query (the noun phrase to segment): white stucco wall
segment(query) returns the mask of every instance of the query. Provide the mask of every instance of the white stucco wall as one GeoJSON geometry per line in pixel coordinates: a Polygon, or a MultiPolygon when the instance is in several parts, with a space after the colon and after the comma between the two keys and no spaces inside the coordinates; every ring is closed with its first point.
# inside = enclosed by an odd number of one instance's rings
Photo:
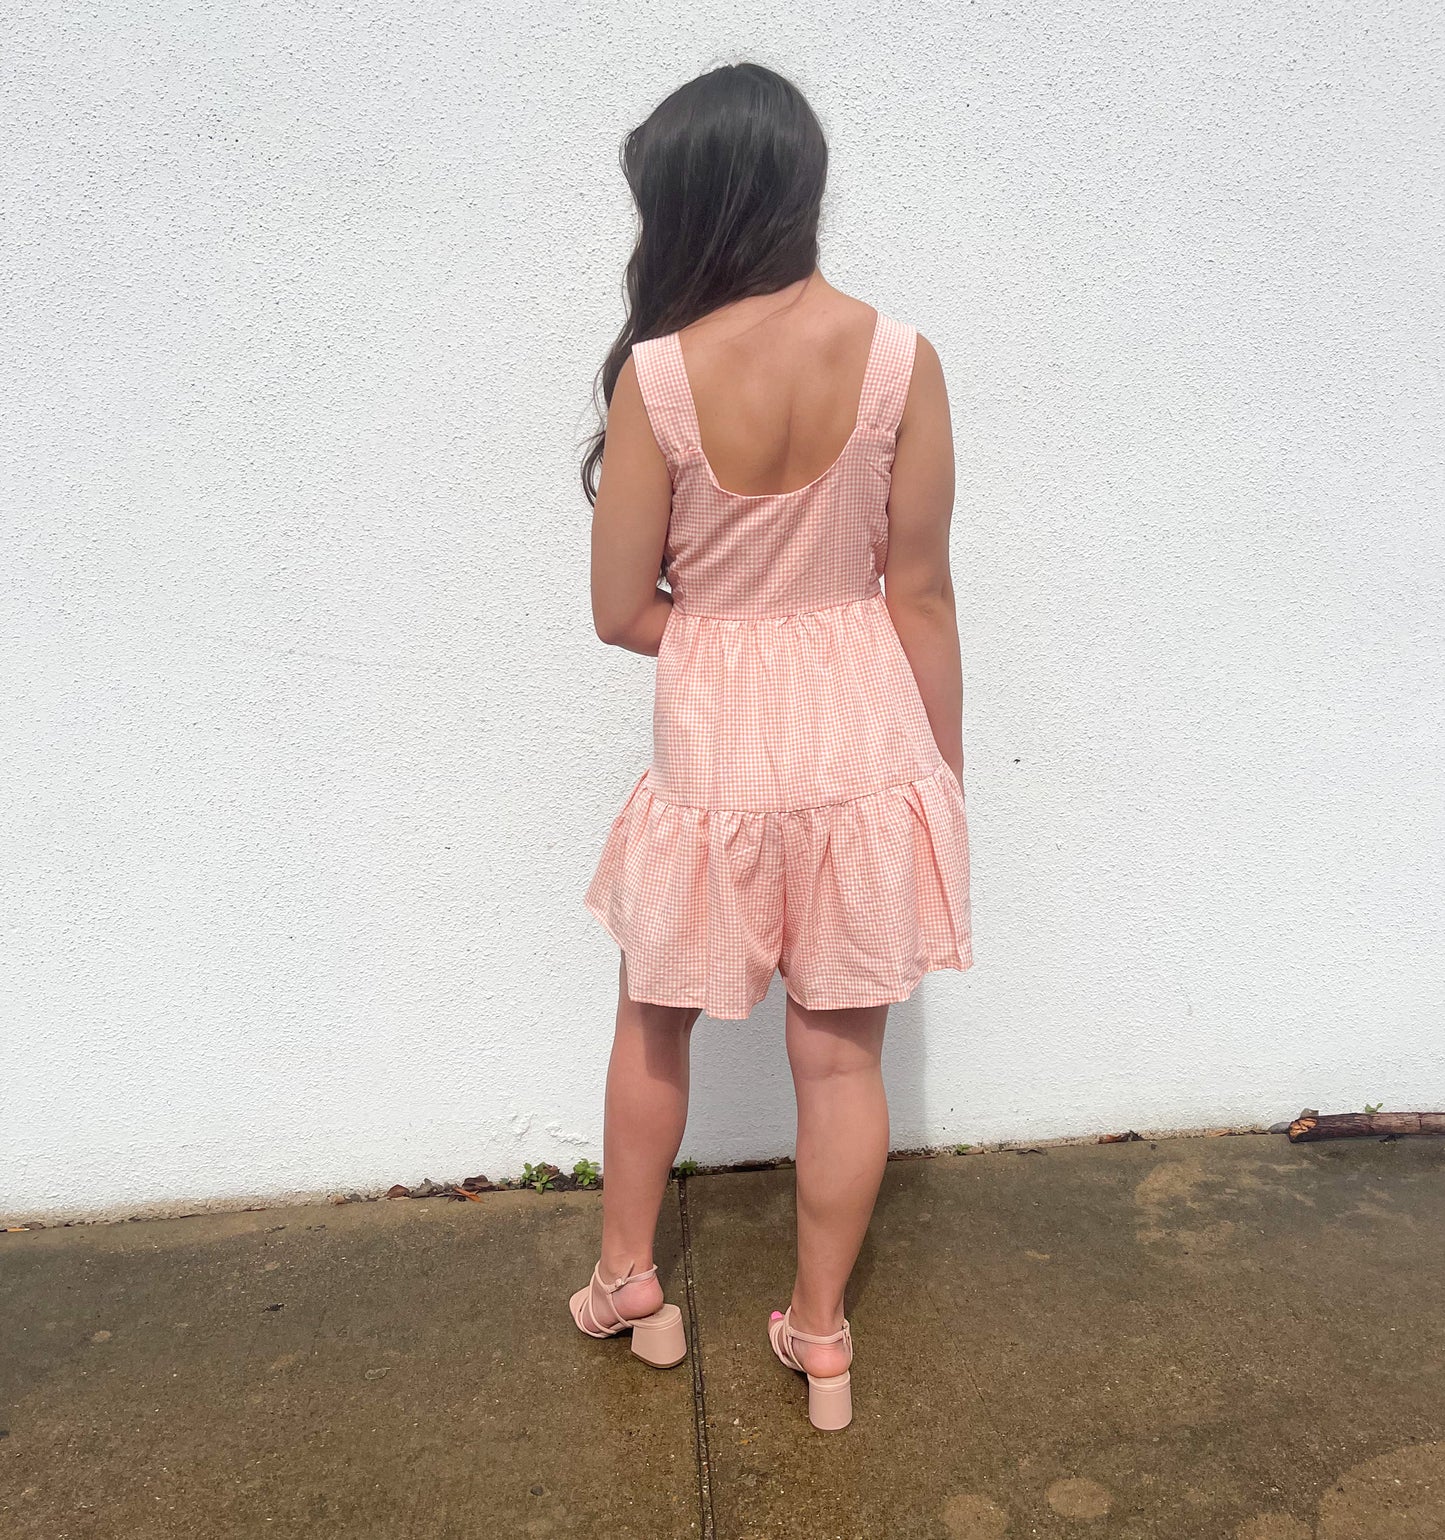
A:
{"type": "MultiPolygon", "coordinates": [[[[1258,3],[595,4],[563,6],[60,7],[22,0],[3,24],[3,453],[0,936],[0,1218],[364,1188],[598,1157],[617,956],[579,901],[612,815],[649,754],[651,662],[596,642],[586,599],[589,512],[576,477],[592,376],[616,325],[632,220],[615,159],[622,132],[691,73],[749,55],[792,74],[824,119],[833,154],[823,268],[833,282],[920,326],[946,361],[960,461],[953,557],[961,613],[977,967],[929,977],[893,1015],[888,1059],[895,1145],[1058,1136],[1445,1103],[1445,633],[1444,23],[1427,0],[1258,3]]],[[[687,1155],[713,1162],[787,1151],[792,1120],[779,985],[748,1022],[699,1024],[687,1155]]]]}

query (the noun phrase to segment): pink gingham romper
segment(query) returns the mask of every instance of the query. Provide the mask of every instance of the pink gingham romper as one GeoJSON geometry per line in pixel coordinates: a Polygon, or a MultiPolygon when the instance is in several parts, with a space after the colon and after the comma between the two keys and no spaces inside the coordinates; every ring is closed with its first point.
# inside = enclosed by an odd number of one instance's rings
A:
{"type": "Polygon", "coordinates": [[[612,824],[583,902],[624,951],[630,997],[742,1020],[768,991],[775,969],[796,1001],[810,1009],[867,1006],[906,999],[925,972],[972,966],[968,832],[963,788],[938,751],[913,674],[882,595],[892,458],[915,355],[916,329],[879,312],[875,322],[854,430],[835,462],[807,486],[781,494],[739,495],[721,488],[704,454],[677,332],[637,342],[631,352],[649,421],[671,471],[672,502],[663,555],[673,601],[656,660],[652,763],[637,779],[612,824]]]}

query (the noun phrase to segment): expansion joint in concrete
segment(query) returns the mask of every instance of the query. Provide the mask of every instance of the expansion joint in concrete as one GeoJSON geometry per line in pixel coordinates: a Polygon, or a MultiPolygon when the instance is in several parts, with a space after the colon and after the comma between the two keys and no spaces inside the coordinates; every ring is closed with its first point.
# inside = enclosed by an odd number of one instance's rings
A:
{"type": "Polygon", "coordinates": [[[712,1499],[711,1467],[707,1420],[706,1390],[701,1349],[699,1314],[697,1304],[688,1200],[688,1179],[682,1176],[677,1183],[689,1340],[689,1359],[692,1371],[693,1399],[701,1540],[717,1540],[712,1499]]]}

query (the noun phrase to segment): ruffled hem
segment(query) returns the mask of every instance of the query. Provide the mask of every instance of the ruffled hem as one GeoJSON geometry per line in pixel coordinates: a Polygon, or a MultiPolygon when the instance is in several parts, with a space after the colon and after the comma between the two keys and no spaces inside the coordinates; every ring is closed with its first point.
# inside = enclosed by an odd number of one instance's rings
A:
{"type": "Polygon", "coordinates": [[[931,774],[844,800],[803,808],[768,811],[713,809],[664,801],[652,792],[647,770],[638,777],[614,820],[583,902],[623,950],[632,999],[702,1011],[718,1019],[743,1020],[768,992],[774,971],[781,970],[788,992],[807,1009],[854,1008],[906,1000],[926,972],[972,966],[968,831],[963,789],[946,763],[931,774]]]}

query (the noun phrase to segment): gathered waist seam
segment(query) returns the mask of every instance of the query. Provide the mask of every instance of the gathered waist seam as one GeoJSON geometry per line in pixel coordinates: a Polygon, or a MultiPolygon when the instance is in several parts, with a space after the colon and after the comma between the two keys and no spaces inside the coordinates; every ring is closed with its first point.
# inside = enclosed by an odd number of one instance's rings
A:
{"type": "Polygon", "coordinates": [[[772,620],[782,620],[803,616],[813,615],[873,602],[885,598],[881,586],[867,594],[825,605],[783,612],[744,613],[740,612],[712,612],[696,610],[673,603],[673,613],[686,617],[744,622],[772,620]]]}

